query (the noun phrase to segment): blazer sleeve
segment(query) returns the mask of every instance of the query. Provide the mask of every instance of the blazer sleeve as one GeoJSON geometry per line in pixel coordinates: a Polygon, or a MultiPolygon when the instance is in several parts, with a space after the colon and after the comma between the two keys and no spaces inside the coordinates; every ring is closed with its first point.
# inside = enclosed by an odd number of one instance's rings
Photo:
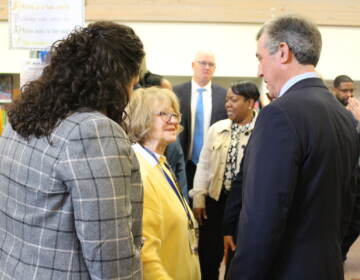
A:
{"type": "Polygon", "coordinates": [[[240,213],[242,205],[242,189],[243,179],[242,181],[243,173],[242,169],[244,158],[243,158],[240,165],[240,169],[238,173],[232,183],[231,186],[230,192],[226,201],[223,220],[223,235],[230,235],[236,238],[237,234],[237,229],[239,218],[240,213]]]}
{"type": "MultiPolygon", "coordinates": [[[[133,224],[132,233],[134,240],[136,248],[141,248],[143,244],[142,237],[142,228],[143,206],[143,186],[141,178],[140,169],[138,161],[136,155],[131,147],[130,154],[130,159],[132,164],[131,169],[130,185],[131,183],[130,192],[130,197],[134,198],[131,202],[132,206],[131,208],[132,214],[132,220],[133,224]]],[[[140,255],[140,251],[135,253],[140,255]]]]}
{"type": "Polygon", "coordinates": [[[71,133],[65,148],[63,157],[58,166],[59,172],[64,180],[72,203],[77,237],[81,244],[81,249],[87,268],[92,279],[141,278],[140,258],[139,254],[140,248],[136,248],[134,241],[134,234],[139,239],[140,232],[135,233],[133,227],[134,219],[137,223],[137,230],[141,229],[139,223],[142,213],[142,186],[139,180],[141,177],[131,178],[131,172],[138,164],[133,165],[131,155],[131,146],[124,132],[117,124],[106,118],[87,120],[77,126],[71,133]],[[132,205],[130,198],[130,191],[132,187],[136,188],[139,198],[137,205],[132,205]],[[137,217],[133,216],[132,208],[137,208],[137,217]]]}
{"type": "Polygon", "coordinates": [[[262,110],[257,121],[256,126],[246,150],[244,165],[244,199],[239,222],[237,242],[237,249],[230,270],[231,279],[237,279],[235,275],[242,275],[241,279],[267,279],[267,275],[277,252],[287,222],[289,210],[292,204],[294,192],[296,186],[300,157],[300,147],[295,129],[285,113],[279,107],[268,105],[262,110]]]}

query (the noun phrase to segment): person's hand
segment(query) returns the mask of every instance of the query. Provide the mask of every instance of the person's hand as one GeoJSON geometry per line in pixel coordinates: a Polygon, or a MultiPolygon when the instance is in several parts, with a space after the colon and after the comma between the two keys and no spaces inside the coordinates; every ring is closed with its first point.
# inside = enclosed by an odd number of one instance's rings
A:
{"type": "Polygon", "coordinates": [[[226,265],[228,262],[229,251],[235,251],[236,247],[235,242],[234,244],[233,236],[229,235],[225,235],[224,238],[224,260],[226,265]]]}
{"type": "Polygon", "coordinates": [[[346,108],[350,111],[351,111],[353,115],[356,120],[360,121],[360,101],[353,97],[352,97],[348,99],[348,104],[346,108]]]}
{"type": "Polygon", "coordinates": [[[193,211],[195,217],[199,224],[200,225],[202,225],[203,219],[207,219],[206,209],[204,208],[194,208],[193,211]]]}

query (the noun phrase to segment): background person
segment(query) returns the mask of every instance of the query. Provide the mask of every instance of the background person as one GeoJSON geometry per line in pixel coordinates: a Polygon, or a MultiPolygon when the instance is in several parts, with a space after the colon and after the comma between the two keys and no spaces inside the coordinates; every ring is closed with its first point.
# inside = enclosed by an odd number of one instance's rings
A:
{"type": "Polygon", "coordinates": [[[257,113],[254,109],[254,106],[259,97],[259,92],[257,88],[253,83],[247,82],[234,83],[228,90],[226,96],[225,107],[227,112],[228,118],[217,122],[210,127],[201,153],[194,179],[194,187],[190,192],[190,196],[193,197],[193,208],[194,214],[200,224],[199,247],[199,253],[202,276],[203,280],[210,279],[219,280],[219,269],[224,253],[224,244],[222,230],[222,223],[225,204],[231,185],[232,180],[239,171],[240,163],[248,140],[254,127],[257,113]]]}
{"type": "Polygon", "coordinates": [[[140,86],[142,87],[146,87],[157,86],[162,88],[166,88],[170,90],[172,90],[172,86],[170,82],[162,76],[151,72],[150,71],[146,71],[146,72],[143,76],[139,81],[140,86]]]}
{"type": "Polygon", "coordinates": [[[140,164],[142,180],[144,185],[144,206],[143,227],[144,245],[142,251],[142,258],[144,273],[144,279],[189,279],[200,280],[200,270],[197,249],[197,223],[178,186],[164,155],[165,150],[168,144],[174,142],[180,130],[180,116],[178,100],[174,93],[166,89],[152,87],[145,89],[139,89],[134,92],[129,108],[130,125],[129,135],[135,144],[133,146],[140,164]]]}
{"type": "Polygon", "coordinates": [[[243,166],[243,202],[239,222],[236,252],[231,264],[229,273],[230,279],[263,279],[292,280],[315,279],[338,280],[344,278],[341,250],[342,237],[347,225],[344,219],[351,214],[353,180],[359,155],[359,143],[352,116],[330,93],[315,71],[320,56],[321,46],[321,34],[314,24],[300,16],[282,16],[266,23],[257,34],[257,48],[256,55],[259,61],[258,75],[265,80],[270,96],[277,98],[260,112],[253,132],[246,149],[243,166]]]}
{"type": "MultiPolygon", "coordinates": [[[[357,171],[358,180],[357,181],[354,189],[355,197],[354,208],[352,214],[349,218],[349,226],[344,236],[342,244],[342,250],[343,262],[347,259],[348,252],[353,244],[359,236],[360,232],[360,166],[358,166],[357,171]]],[[[348,103],[346,107],[353,115],[357,122],[357,130],[360,134],[360,102],[355,97],[351,97],[348,99],[348,103]]]]}
{"type": "Polygon", "coordinates": [[[142,279],[140,260],[142,206],[143,196],[138,163],[130,145],[127,135],[119,125],[134,85],[138,80],[139,65],[144,55],[142,42],[130,27],[109,22],[95,22],[72,33],[66,39],[56,42],[50,52],[50,61],[39,79],[26,84],[22,89],[21,97],[9,107],[9,122],[0,141],[0,244],[1,248],[0,265],[0,276],[13,279],[142,279]]]}
{"type": "Polygon", "coordinates": [[[354,89],[354,83],[352,79],[349,76],[345,75],[340,75],[335,78],[333,82],[333,91],[335,96],[339,101],[341,103],[345,106],[347,106],[349,98],[353,97],[354,89]]]}
{"type": "MultiPolygon", "coordinates": [[[[184,197],[188,202],[188,192],[186,172],[184,155],[182,149],[179,137],[177,137],[176,141],[168,145],[166,149],[164,154],[169,164],[173,170],[176,177],[181,188],[184,197]]],[[[146,70],[142,77],[141,76],[138,84],[138,88],[141,87],[146,88],[150,87],[155,86],[162,88],[166,88],[172,90],[172,86],[170,82],[162,76],[151,72],[146,70]]],[[[143,68],[146,67],[145,62],[143,62],[143,68]]]]}
{"type": "Polygon", "coordinates": [[[192,62],[193,76],[191,81],[175,86],[174,91],[178,97],[180,102],[180,108],[182,115],[182,120],[181,124],[184,128],[179,137],[183,151],[186,163],[186,172],[188,183],[188,189],[191,190],[193,185],[193,180],[203,143],[209,126],[218,121],[227,118],[224,104],[225,102],[226,89],[223,88],[211,82],[213,76],[216,69],[215,57],[213,53],[209,51],[200,51],[196,53],[194,61],[192,62]]]}

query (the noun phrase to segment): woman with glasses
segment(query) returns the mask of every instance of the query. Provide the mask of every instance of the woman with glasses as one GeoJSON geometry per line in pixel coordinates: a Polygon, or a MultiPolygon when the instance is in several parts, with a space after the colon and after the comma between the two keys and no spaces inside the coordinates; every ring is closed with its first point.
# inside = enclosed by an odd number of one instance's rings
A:
{"type": "Polygon", "coordinates": [[[247,143],[253,130],[257,114],[254,108],[255,103],[259,97],[259,92],[257,88],[253,83],[247,82],[240,82],[232,85],[227,92],[225,106],[227,112],[228,118],[215,123],[210,127],[203,147],[201,153],[194,179],[194,185],[189,194],[193,199],[193,210],[196,218],[200,224],[199,251],[200,260],[203,279],[219,279],[219,269],[224,253],[224,247],[222,229],[222,223],[225,204],[231,185],[232,180],[239,171],[240,167],[240,163],[247,143]]]}
{"type": "Polygon", "coordinates": [[[143,230],[144,244],[141,258],[143,263],[144,279],[192,279],[197,280],[201,278],[197,250],[197,223],[188,204],[184,198],[174,175],[166,160],[164,153],[168,144],[174,142],[181,129],[180,122],[179,104],[176,96],[171,90],[154,87],[135,90],[129,108],[129,135],[134,143],[133,148],[140,164],[141,175],[144,187],[144,203],[143,230]]]}

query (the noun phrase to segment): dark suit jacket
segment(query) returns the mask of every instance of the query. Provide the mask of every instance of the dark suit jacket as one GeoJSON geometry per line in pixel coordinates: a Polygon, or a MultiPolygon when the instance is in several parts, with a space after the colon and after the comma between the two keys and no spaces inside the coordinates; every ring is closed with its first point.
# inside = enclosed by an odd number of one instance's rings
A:
{"type": "Polygon", "coordinates": [[[181,145],[179,140],[177,138],[177,141],[168,145],[165,151],[165,154],[167,161],[171,167],[174,172],[175,175],[181,188],[182,193],[186,200],[188,201],[188,193],[187,182],[185,166],[185,161],[181,145]]]}
{"type": "Polygon", "coordinates": [[[343,218],[351,213],[351,185],[359,154],[359,143],[351,115],[329,92],[320,79],[314,78],[303,80],[292,86],[285,95],[265,107],[259,115],[255,128],[247,146],[244,163],[244,182],[243,204],[240,216],[236,253],[230,268],[230,279],[243,280],[338,280],[344,278],[340,246],[343,231],[346,227],[343,218]]]}
{"type": "MultiPolygon", "coordinates": [[[[174,86],[173,90],[179,98],[180,104],[180,110],[182,114],[182,119],[181,124],[184,128],[183,132],[179,135],[180,139],[181,145],[183,149],[185,160],[186,161],[189,152],[189,148],[191,140],[192,135],[191,134],[191,81],[186,83],[174,86]]],[[[212,83],[212,109],[210,121],[210,125],[220,120],[227,118],[227,114],[225,109],[225,105],[226,89],[212,83]]]]}

